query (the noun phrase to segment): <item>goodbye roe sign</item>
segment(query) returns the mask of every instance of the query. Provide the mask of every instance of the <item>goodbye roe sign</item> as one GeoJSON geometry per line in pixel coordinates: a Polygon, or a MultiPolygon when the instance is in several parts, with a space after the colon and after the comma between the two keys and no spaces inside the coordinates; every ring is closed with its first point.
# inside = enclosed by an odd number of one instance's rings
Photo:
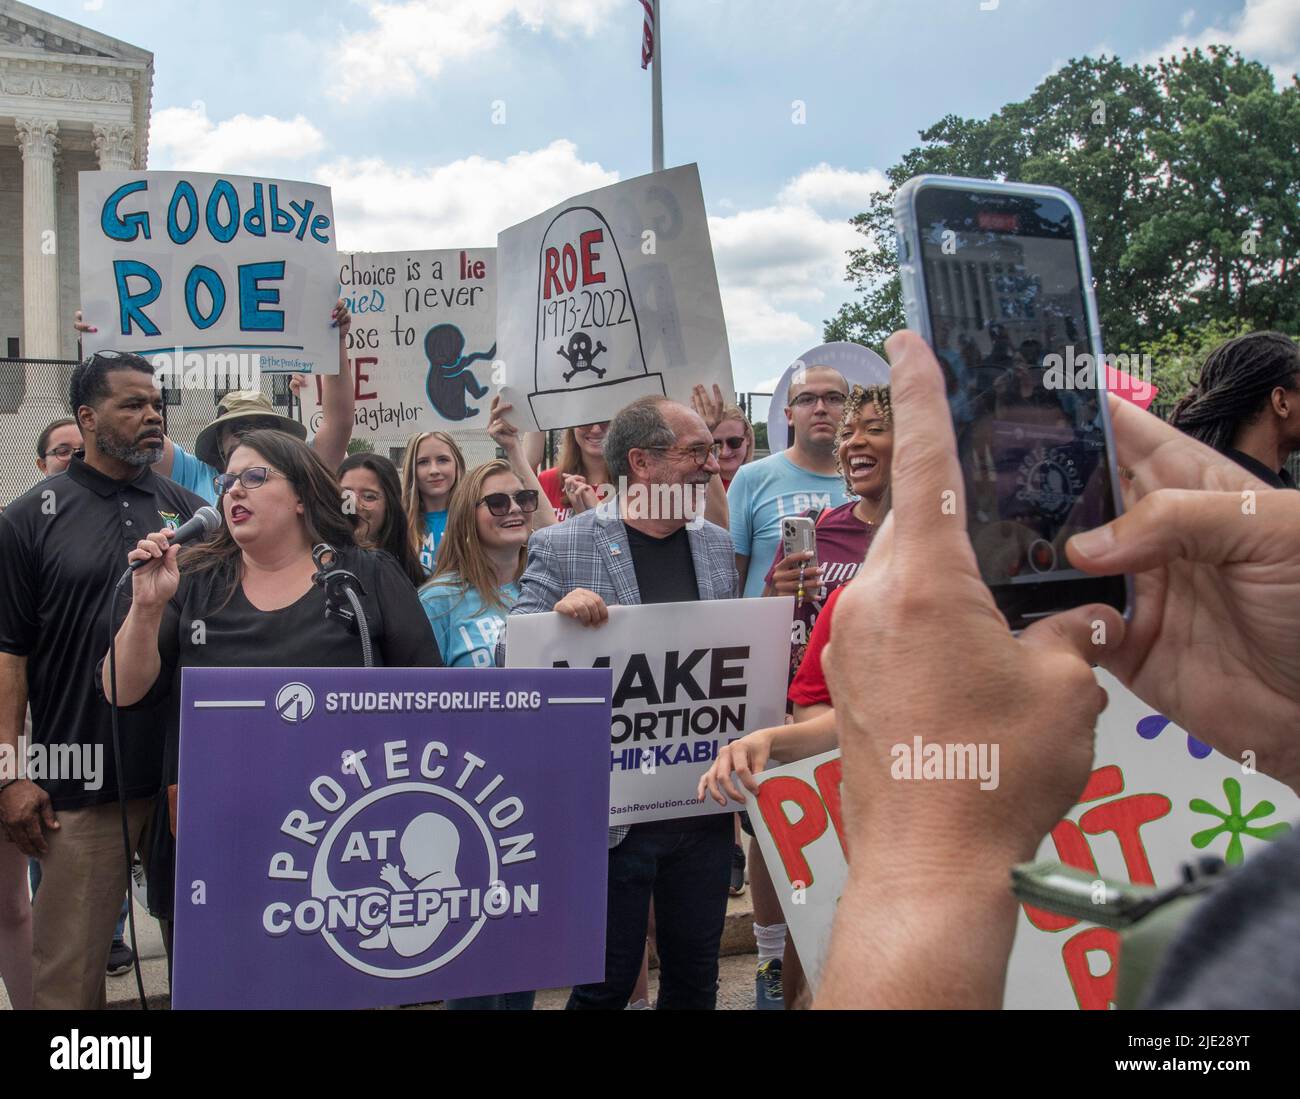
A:
{"type": "Polygon", "coordinates": [[[608,671],[506,671],[498,669],[241,669],[185,669],[182,686],[173,1002],[179,1008],[359,1008],[562,986],[601,979],[604,969],[607,774],[602,756],[610,716],[608,671]]]}
{"type": "Polygon", "coordinates": [[[330,325],[330,312],[337,298],[335,233],[330,189],[314,184],[215,174],[144,172],[80,172],[79,217],[81,303],[86,320],[99,329],[82,337],[87,353],[108,348],[151,356],[217,351],[258,356],[258,370],[336,374],[338,367],[338,334],[330,325]]]}
{"type": "Polygon", "coordinates": [[[690,165],[625,181],[576,197],[499,234],[500,292],[498,303],[498,339],[504,375],[503,396],[514,405],[512,420],[519,429],[550,429],[610,420],[618,410],[640,397],[658,394],[688,404],[694,384],[719,385],[725,396],[733,392],[731,365],[718,286],[697,167],[690,165]]]}
{"type": "MultiPolygon", "coordinates": [[[[355,385],[355,423],[352,438],[365,438],[376,444],[401,445],[414,432],[486,426],[491,400],[497,387],[492,364],[496,354],[496,249],[463,249],[455,250],[339,254],[340,293],[354,316],[347,344],[355,385]]],[[[320,381],[302,391],[304,418],[314,432],[320,427],[320,381]]]]}
{"type": "Polygon", "coordinates": [[[511,616],[507,621],[506,660],[510,668],[548,667],[609,668],[613,674],[612,716],[609,733],[610,825],[728,812],[710,799],[701,804],[695,796],[699,778],[716,757],[720,747],[744,734],[783,723],[792,598],[778,598],[609,607],[609,620],[600,627],[586,628],[557,613],[511,616]]]}

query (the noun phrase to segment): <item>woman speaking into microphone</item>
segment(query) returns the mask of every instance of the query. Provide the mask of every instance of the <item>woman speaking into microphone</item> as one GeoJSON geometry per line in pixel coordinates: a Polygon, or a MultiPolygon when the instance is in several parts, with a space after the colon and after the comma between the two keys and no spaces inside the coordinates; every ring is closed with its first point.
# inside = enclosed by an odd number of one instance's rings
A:
{"type": "MultiPolygon", "coordinates": [[[[341,487],[309,446],[284,432],[259,430],[245,434],[215,481],[224,525],[207,541],[183,548],[171,545],[164,531],[140,541],[127,559],[147,562],[134,572],[132,605],[116,637],[117,700],[120,707],[169,701],[165,763],[174,831],[181,672],[184,667],[363,667],[361,640],[342,621],[326,617],[326,593],[314,583],[313,547],[325,542],[336,552],[334,566],[355,574],[365,594],[361,596],[376,666],[438,667],[442,664],[429,622],[409,579],[388,553],[360,548],[353,537],[353,518],[344,512],[341,487]]],[[[105,698],[113,698],[107,656],[100,671],[105,698]]]]}

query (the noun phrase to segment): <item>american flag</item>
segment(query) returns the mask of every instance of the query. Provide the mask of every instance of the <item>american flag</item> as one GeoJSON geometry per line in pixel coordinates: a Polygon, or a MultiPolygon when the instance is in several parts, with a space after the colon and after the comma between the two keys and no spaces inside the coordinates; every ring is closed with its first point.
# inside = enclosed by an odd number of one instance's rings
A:
{"type": "Polygon", "coordinates": [[[647,68],[654,56],[654,14],[652,0],[639,0],[645,12],[643,28],[642,55],[642,65],[643,69],[647,68]]]}

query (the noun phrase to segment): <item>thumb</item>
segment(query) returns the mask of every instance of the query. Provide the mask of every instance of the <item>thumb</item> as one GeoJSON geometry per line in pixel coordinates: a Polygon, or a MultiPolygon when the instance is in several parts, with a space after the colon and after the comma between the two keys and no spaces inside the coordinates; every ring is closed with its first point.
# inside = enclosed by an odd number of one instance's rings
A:
{"type": "Polygon", "coordinates": [[[41,815],[43,823],[47,828],[56,830],[60,828],[61,826],[56,817],[50,801],[46,800],[41,808],[41,815]]]}
{"type": "Polygon", "coordinates": [[[1101,527],[1073,536],[1065,546],[1070,561],[1083,571],[1101,575],[1143,572],[1179,559],[1209,564],[1221,564],[1233,557],[1248,533],[1258,529],[1253,506],[1248,509],[1245,493],[1161,489],[1147,495],[1124,515],[1101,527]]]}
{"type": "Polygon", "coordinates": [[[1123,618],[1115,608],[1105,604],[1091,604],[1059,613],[1033,623],[1020,634],[1021,643],[1039,649],[1077,656],[1091,664],[1099,663],[1105,649],[1115,650],[1123,641],[1127,627],[1123,618]]]}

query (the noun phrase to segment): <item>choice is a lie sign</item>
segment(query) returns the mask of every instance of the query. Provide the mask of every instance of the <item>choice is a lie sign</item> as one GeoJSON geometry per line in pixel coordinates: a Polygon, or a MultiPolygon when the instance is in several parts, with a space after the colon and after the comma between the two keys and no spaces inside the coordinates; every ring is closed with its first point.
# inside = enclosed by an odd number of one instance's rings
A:
{"type": "Polygon", "coordinates": [[[98,330],[86,333],[83,343],[88,353],[107,348],[146,355],[216,351],[255,354],[259,370],[333,374],[338,368],[338,341],[329,316],[338,291],[333,209],[329,189],[315,184],[239,176],[177,172],[84,172],[80,174],[79,218],[81,301],[85,321],[98,330]]]}

